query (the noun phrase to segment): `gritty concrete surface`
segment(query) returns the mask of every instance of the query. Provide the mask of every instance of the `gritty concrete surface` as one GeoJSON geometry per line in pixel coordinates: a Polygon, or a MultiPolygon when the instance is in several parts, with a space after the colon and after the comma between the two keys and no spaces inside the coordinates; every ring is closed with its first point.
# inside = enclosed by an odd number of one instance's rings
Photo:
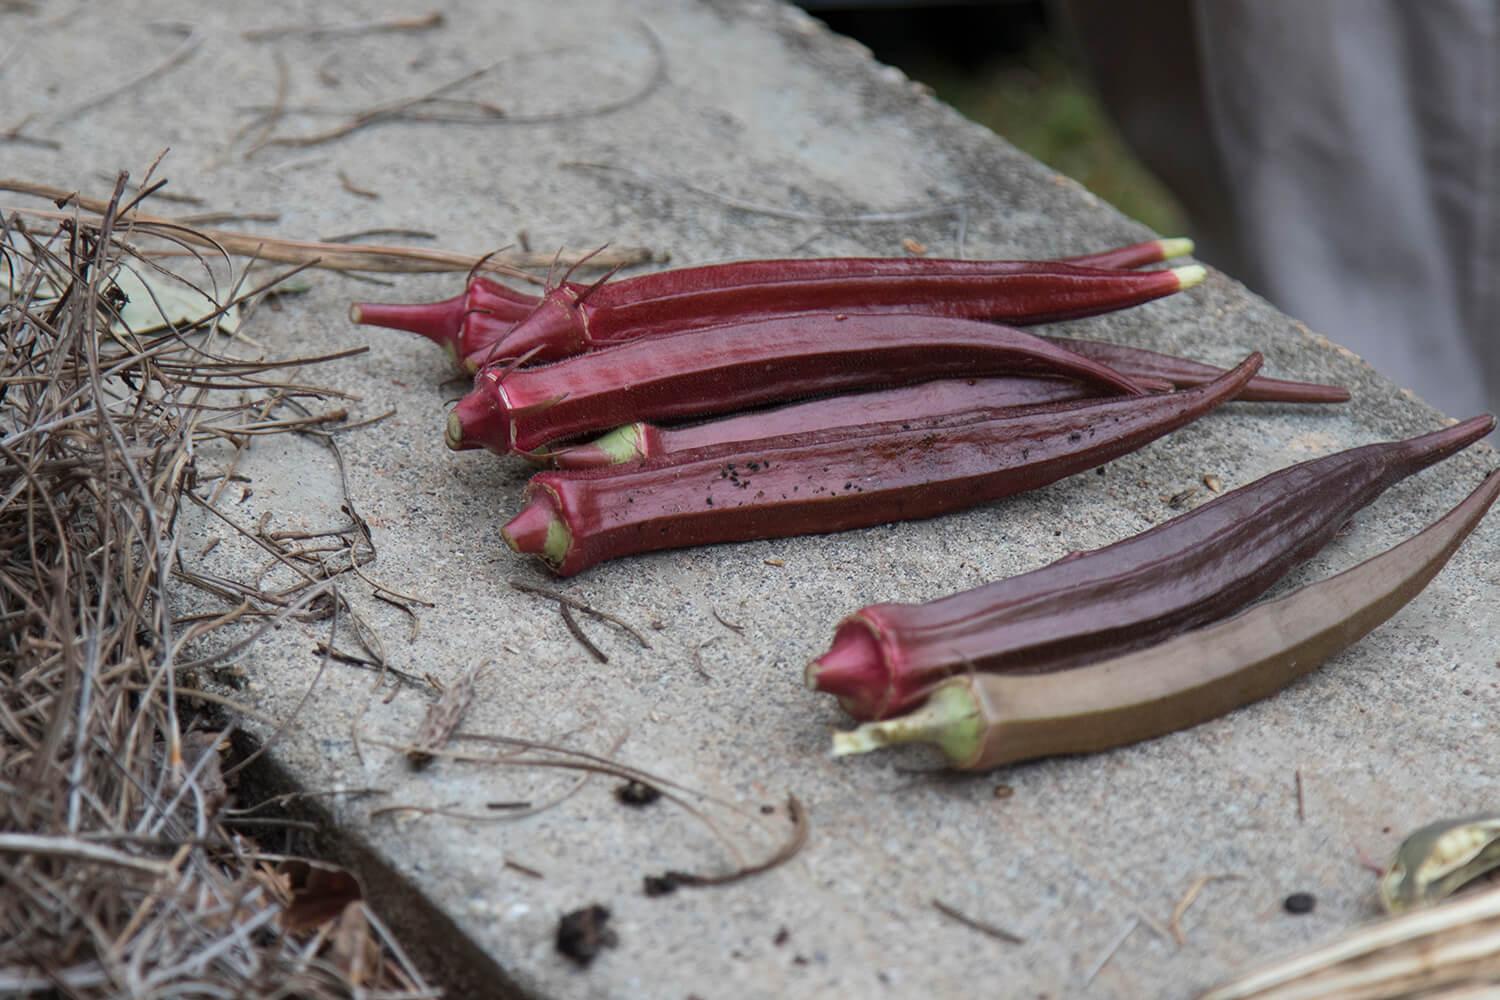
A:
{"type": "MultiPolygon", "coordinates": [[[[372,674],[312,655],[329,624],[286,625],[240,664],[243,697],[268,721],[296,717],[270,751],[270,770],[309,791],[381,790],[316,800],[402,936],[459,995],[519,993],[546,997],[1187,996],[1258,959],[1330,936],[1374,914],[1374,877],[1360,859],[1385,857],[1405,831],[1437,817],[1494,808],[1500,522],[1485,524],[1426,593],[1369,639],[1282,695],[1191,731],[1115,752],[953,778],[918,751],[833,761],[826,750],[841,713],[799,683],[840,617],[871,601],[927,599],[1117,539],[1169,517],[1164,499],[1215,473],[1230,488],[1294,461],[1439,426],[1439,414],[1220,274],[1186,296],[1065,329],[1226,362],[1260,348],[1269,373],[1345,382],[1356,401],[1326,410],[1250,404],[1227,409],[1108,467],[1026,496],[925,523],[626,559],[562,584],[565,590],[646,629],[652,649],[585,619],[610,662],[590,661],[548,603],[510,590],[507,580],[549,581],[503,548],[495,530],[517,506],[527,469],[480,453],[450,454],[439,445],[445,405],[461,391],[436,349],[403,336],[354,328],[343,318],[350,299],[424,300],[454,293],[457,277],[405,276],[385,288],[314,273],[310,290],[257,319],[253,332],[276,355],[369,345],[369,352],[314,373],[351,394],[356,417],[396,410],[383,424],[343,436],[351,487],[380,549],[371,576],[434,603],[412,622],[356,584],[346,588],[401,670],[450,682],[474,662],[491,661],[465,731],[551,741],[616,758],[675,782],[713,827],[668,800],[640,809],[620,805],[606,776],[576,788],[572,771],[443,760],[416,774],[386,744],[410,739],[431,694],[415,687],[372,692],[372,674]],[[735,885],[646,897],[641,877],[672,868],[714,873],[767,856],[788,834],[787,795],[805,802],[813,832],[793,863],[735,885]],[[610,908],[618,945],[581,970],[553,951],[558,916],[595,901],[610,908]],[[1025,939],[1006,944],[939,915],[934,898],[1025,939]],[[1212,874],[1183,921],[1181,945],[1165,929],[1176,902],[1212,874]],[[1318,897],[1312,915],[1288,916],[1280,900],[1298,890],[1318,897]],[[487,803],[552,801],[557,806],[519,819],[487,803]],[[373,811],[401,804],[443,808],[475,819],[373,811]]],[[[246,41],[243,29],[413,13],[396,3],[0,5],[0,78],[7,120],[61,145],[0,144],[0,173],[103,193],[118,168],[136,172],[170,146],[161,173],[212,210],[278,211],[277,234],[310,237],[380,226],[429,230],[445,248],[486,249],[527,234],[534,247],[647,244],[686,264],[753,255],[901,254],[903,237],[948,254],[1003,256],[1071,254],[1136,240],[1142,230],[794,10],[766,3],[574,0],[450,4],[438,31],[246,41]],[[359,108],[426,89],[498,60],[491,73],[463,92],[540,123],[377,125],[322,146],[243,152],[257,133],[254,107],[275,104],[282,61],[286,108],[359,108]],[[184,60],[102,103],[73,110],[170,55],[185,22],[199,32],[184,60]],[[667,79],[645,99],[606,114],[573,115],[630,93],[653,73],[647,25],[659,43],[667,79]],[[606,174],[574,163],[605,163],[653,175],[606,174]],[[778,210],[737,209],[702,192],[778,210]]],[[[1410,534],[1473,488],[1495,453],[1476,449],[1389,492],[1281,589],[1342,569],[1410,534]]],[[[315,442],[278,438],[247,454],[248,494],[229,506],[240,522],[315,527],[341,521],[332,459],[315,442]]],[[[264,559],[230,537],[209,555],[185,543],[190,564],[230,575],[264,559]]],[[[326,128],[328,117],[296,117],[279,130],[326,128]]],[[[505,747],[464,740],[463,753],[499,755],[505,747]]]]}

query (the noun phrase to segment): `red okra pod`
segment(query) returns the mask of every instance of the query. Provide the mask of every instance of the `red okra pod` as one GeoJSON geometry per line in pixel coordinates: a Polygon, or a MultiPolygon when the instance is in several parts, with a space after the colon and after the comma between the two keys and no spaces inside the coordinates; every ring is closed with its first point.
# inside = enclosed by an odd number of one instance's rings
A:
{"type": "Polygon", "coordinates": [[[450,413],[446,440],[455,450],[485,447],[497,452],[531,452],[550,441],[605,430],[636,420],[675,420],[733,411],[790,399],[957,375],[1034,374],[1069,377],[1125,393],[1141,394],[1141,387],[1106,366],[1082,358],[1022,331],[987,323],[923,315],[816,313],[767,319],[634,341],[536,368],[513,370],[490,368],[477,375],[475,387],[450,413]]]}
{"type": "Polygon", "coordinates": [[[1140,534],[1100,549],[1072,555],[1040,569],[923,604],[877,604],[863,609],[841,622],[829,651],[807,668],[808,686],[836,695],[855,718],[881,718],[909,710],[949,676],[964,672],[1045,672],[1079,665],[1155,643],[1171,635],[1223,617],[1252,600],[1324,546],[1350,517],[1395,483],[1477,441],[1494,429],[1494,418],[1486,415],[1413,439],[1362,446],[1279,470],[1140,534]]]}
{"type": "MultiPolygon", "coordinates": [[[[1019,284],[1017,291],[1050,287],[1044,270],[1049,263],[1096,269],[1124,269],[1154,263],[1193,252],[1191,240],[1177,238],[1153,240],[1092,254],[1051,261],[950,261],[922,258],[839,258],[750,261],[668,270],[593,287],[565,281],[550,293],[587,325],[608,326],[613,320],[595,318],[595,312],[632,307],[654,315],[659,323],[650,333],[661,333],[763,315],[805,311],[786,296],[790,277],[802,282],[883,277],[886,281],[924,274],[935,275],[953,271],[952,264],[975,274],[1035,274],[1019,284]],[[715,289],[735,300],[753,302],[752,313],[715,314],[705,322],[701,309],[684,308],[683,294],[701,294],[715,289]],[[779,303],[755,302],[755,285],[769,285],[779,303]]],[[[472,370],[503,355],[519,357],[526,349],[515,352],[496,345],[543,300],[482,277],[474,277],[463,295],[437,303],[413,305],[356,304],[350,309],[353,322],[406,330],[430,338],[472,370]]],[[[547,360],[579,352],[546,350],[533,358],[547,360]]],[[[1159,278],[1127,279],[1153,288],[1171,281],[1159,278]]],[[[845,301],[830,308],[864,308],[865,303],[845,301]]]]}
{"type": "MultiPolygon", "coordinates": [[[[650,458],[661,459],[701,449],[736,444],[751,448],[766,440],[793,434],[903,422],[926,426],[935,421],[959,422],[994,415],[997,410],[1086,399],[1107,395],[1095,387],[1067,379],[1011,376],[973,379],[943,379],[891,389],[836,395],[679,427],[662,427],[642,420],[620,427],[593,441],[560,449],[549,455],[552,464],[560,468],[595,468],[650,458]]],[[[1171,384],[1148,379],[1134,379],[1149,391],[1169,391],[1171,384]]]]}
{"type": "Polygon", "coordinates": [[[742,262],[664,272],[609,283],[581,293],[566,285],[548,291],[539,306],[485,353],[484,361],[528,357],[540,360],[562,358],[647,337],[792,313],[820,311],[899,311],[1027,325],[1095,315],[1143,303],[1200,284],[1206,273],[1200,265],[1140,272],[1048,262],[849,258],[742,262]],[[654,294],[641,295],[639,285],[650,281],[654,294]]]}
{"type": "MultiPolygon", "coordinates": [[[[1107,365],[1133,377],[1140,376],[1162,379],[1180,388],[1203,384],[1219,376],[1223,369],[1192,360],[1129,346],[1099,341],[1054,337],[1046,337],[1049,341],[1107,365]]],[[[1238,397],[1239,401],[1260,401],[1306,403],[1333,403],[1349,401],[1349,390],[1340,386],[1284,380],[1257,376],[1238,397]]]]}
{"type": "MultiPolygon", "coordinates": [[[[679,427],[662,427],[643,421],[620,427],[596,440],[552,452],[551,463],[561,468],[587,468],[671,455],[699,448],[738,442],[745,444],[784,434],[905,419],[957,418],[978,411],[1102,396],[1098,389],[1072,381],[1021,377],[946,380],[879,391],[836,396],[679,427]]],[[[1202,384],[1223,373],[1222,369],[1141,349],[1084,340],[1042,338],[1106,364],[1149,390],[1202,384]]],[[[1301,402],[1331,402],[1347,400],[1348,392],[1340,387],[1271,379],[1258,375],[1239,393],[1238,400],[1301,402]]]]}
{"type": "Polygon", "coordinates": [[[1354,643],[1400,610],[1436,576],[1500,495],[1500,473],[1492,472],[1464,501],[1418,535],[1342,573],[1250,609],[1233,618],[1147,648],[1070,670],[1027,676],[973,673],[947,679],[922,708],[905,716],[865,725],[834,737],[834,755],[861,753],[896,744],[921,742],[936,745],[955,769],[983,770],[1033,758],[1098,751],[1142,741],[1194,726],[1276,693],[1354,643]]]}
{"type": "Polygon", "coordinates": [[[501,530],[505,540],[515,551],[539,555],[557,573],[566,577],[607,559],[660,549],[828,532],[939,515],[1035,488],[1114,459],[1200,417],[1233,396],[1257,370],[1261,356],[1254,355],[1211,385],[1173,393],[1038,406],[960,425],[904,429],[898,423],[874,429],[831,431],[775,439],[749,451],[710,448],[667,462],[649,462],[599,469],[539,472],[528,485],[526,507],[501,530]]]}

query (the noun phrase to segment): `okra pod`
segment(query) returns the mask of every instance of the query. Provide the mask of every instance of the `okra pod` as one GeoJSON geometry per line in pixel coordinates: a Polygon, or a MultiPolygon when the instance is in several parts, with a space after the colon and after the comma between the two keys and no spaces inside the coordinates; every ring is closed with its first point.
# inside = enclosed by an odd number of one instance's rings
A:
{"type": "Polygon", "coordinates": [[[1134,743],[1198,725],[1277,692],[1355,642],[1401,609],[1438,573],[1500,495],[1500,473],[1492,472],[1468,498],[1420,534],[1342,573],[1246,611],[1229,620],[1178,636],[1156,646],[1082,667],[1040,675],[971,674],[946,680],[923,707],[903,717],[865,724],[833,738],[835,755],[862,753],[895,744],[926,743],[936,746],[955,769],[977,771],[1039,757],[1093,752],[1134,743]]]}
{"type": "MultiPolygon", "coordinates": [[[[1012,376],[974,379],[944,379],[891,389],[843,394],[676,427],[663,427],[642,420],[620,427],[595,440],[550,452],[549,461],[558,468],[593,468],[650,458],[666,458],[699,449],[737,444],[753,448],[765,440],[792,434],[899,422],[928,424],[945,418],[956,422],[1011,408],[1094,398],[1104,394],[1097,388],[1067,379],[1012,376]]],[[[1168,382],[1130,377],[1151,392],[1171,390],[1168,382]]]]}
{"type": "Polygon", "coordinates": [[[639,340],[539,367],[510,370],[494,367],[480,371],[473,390],[450,413],[446,441],[455,450],[483,447],[500,453],[531,452],[550,441],[606,430],[638,419],[665,420],[698,417],[803,397],[959,375],[1023,373],[1069,377],[1124,393],[1143,394],[1143,389],[1123,375],[1021,331],[988,323],[923,315],[818,313],[781,317],[639,340]]]}
{"type": "MultiPolygon", "coordinates": [[[[1091,254],[1051,261],[956,261],[922,258],[839,258],[745,261],[669,270],[591,286],[564,281],[550,293],[560,307],[593,329],[622,325],[609,314],[628,307],[649,316],[652,334],[816,308],[857,309],[867,307],[857,295],[831,292],[827,283],[854,279],[908,282],[909,300],[894,296],[915,311],[924,311],[919,291],[938,288],[943,280],[1008,279],[995,290],[1033,299],[1057,288],[1065,296],[1079,296],[1078,275],[1065,271],[1060,279],[1047,269],[1049,265],[1106,270],[1133,268],[1193,252],[1192,240],[1174,238],[1153,240],[1091,254]],[[795,298],[803,286],[813,289],[814,305],[799,305],[795,298]],[[694,304],[694,296],[717,293],[719,305],[694,304]]],[[[500,342],[544,300],[476,275],[461,296],[436,303],[411,305],[356,303],[349,313],[354,322],[414,332],[431,339],[472,370],[505,355],[517,357],[531,349],[512,350],[500,342]]],[[[1173,284],[1171,278],[1125,278],[1124,288],[1143,287],[1133,295],[1173,284]]],[[[531,356],[535,360],[553,359],[581,351],[563,345],[531,356]]],[[[1095,275],[1093,295],[1125,295],[1125,290],[1110,292],[1108,282],[1095,275]]],[[[1200,269],[1179,278],[1172,290],[1203,277],[1200,269]]],[[[1005,319],[1004,310],[990,318],[1005,319]]]]}
{"type": "Polygon", "coordinates": [[[525,507],[501,531],[514,551],[539,555],[558,575],[569,576],[607,559],[660,549],[845,530],[893,521],[930,517],[1035,488],[1114,459],[1192,421],[1234,396],[1259,368],[1260,355],[1255,355],[1208,386],[1165,394],[1032,407],[961,425],[903,429],[899,423],[854,431],[846,429],[774,439],[749,452],[730,447],[689,453],[674,460],[584,470],[540,472],[528,484],[525,507]]]}
{"type": "Polygon", "coordinates": [[[1207,272],[1199,265],[1140,272],[1048,262],[1003,262],[915,259],[872,259],[751,261],[680,270],[613,282],[580,293],[566,284],[546,292],[539,306],[485,353],[484,362],[528,356],[540,360],[562,358],[645,337],[793,313],[821,311],[897,311],[1026,325],[1083,317],[1137,305],[1200,284],[1207,272]],[[650,281],[655,294],[644,297],[634,285],[650,281]]]}
{"type": "Polygon", "coordinates": [[[963,672],[1041,672],[1075,666],[1151,644],[1173,634],[1223,617],[1262,594],[1287,572],[1319,551],[1354,514],[1396,483],[1480,439],[1494,429],[1494,417],[1484,415],[1413,439],[1362,446],[1279,470],[1142,533],[1097,550],[1076,554],[1033,571],[922,604],[876,604],[858,611],[839,624],[830,650],[807,668],[808,686],[835,695],[856,719],[882,718],[910,709],[950,675],[963,672]]]}
{"type": "MultiPolygon", "coordinates": [[[[924,420],[936,416],[1096,397],[1102,394],[1098,389],[1067,380],[1018,377],[946,380],[885,390],[835,396],[678,427],[664,427],[643,421],[619,427],[597,440],[552,452],[548,458],[560,468],[587,468],[671,455],[698,448],[738,442],[746,444],[783,434],[904,419],[924,420]]],[[[1101,342],[1046,337],[1042,338],[1105,364],[1151,391],[1202,384],[1223,373],[1223,369],[1159,353],[1101,342]]],[[[1338,402],[1350,398],[1342,387],[1272,379],[1257,374],[1236,397],[1241,401],[1338,402]]]]}

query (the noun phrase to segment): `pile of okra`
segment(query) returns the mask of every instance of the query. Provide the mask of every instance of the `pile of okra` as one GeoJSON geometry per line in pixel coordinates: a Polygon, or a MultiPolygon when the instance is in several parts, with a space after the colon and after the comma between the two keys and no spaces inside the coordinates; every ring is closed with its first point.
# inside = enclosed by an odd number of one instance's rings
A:
{"type": "MultiPolygon", "coordinates": [[[[1201,266],[1156,266],[1191,252],[1190,241],[1169,238],[1058,260],[1025,261],[858,258],[755,260],[581,283],[564,278],[536,297],[472,274],[460,296],[427,305],[356,304],[353,321],[415,332],[441,345],[475,380],[446,422],[448,447],[514,454],[551,467],[530,479],[521,509],[501,530],[505,543],[566,577],[606,561],[658,549],[846,530],[962,510],[1097,467],[1182,427],[1231,400],[1329,404],[1350,399],[1345,388],[1261,376],[1258,353],[1229,370],[1129,346],[1020,330],[1125,308],[1189,289],[1206,277],[1201,266]]],[[[806,668],[808,687],[834,695],[861,727],[835,736],[834,753],[857,753],[896,743],[930,742],[957,768],[981,769],[1045,755],[1098,751],[1189,727],[1279,690],[1392,616],[1437,573],[1500,493],[1498,472],[1440,521],[1388,552],[1282,598],[1243,609],[1330,540],[1350,517],[1393,484],[1486,436],[1495,422],[1487,414],[1407,440],[1372,444],[1284,468],[1133,537],[926,604],[872,604],[839,622],[830,649],[806,668]]]]}

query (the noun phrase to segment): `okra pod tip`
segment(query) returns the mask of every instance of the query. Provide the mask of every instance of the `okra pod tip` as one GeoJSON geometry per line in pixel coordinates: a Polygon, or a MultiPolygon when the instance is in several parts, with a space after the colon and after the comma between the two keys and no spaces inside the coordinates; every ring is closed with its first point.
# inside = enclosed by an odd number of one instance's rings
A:
{"type": "Polygon", "coordinates": [[[1168,260],[1192,254],[1195,249],[1195,244],[1192,239],[1184,237],[1171,237],[1169,238],[1162,238],[1155,241],[1160,250],[1161,260],[1168,260]]]}
{"type": "Polygon", "coordinates": [[[459,341],[465,315],[468,308],[466,293],[452,298],[432,303],[411,304],[355,303],[350,306],[348,319],[355,324],[375,326],[417,334],[439,345],[457,360],[459,356],[459,341]]]}
{"type": "Polygon", "coordinates": [[[619,427],[590,442],[560,449],[552,454],[552,461],[557,468],[572,469],[607,467],[647,457],[651,454],[651,438],[659,435],[658,429],[644,422],[637,422],[619,427]]]}
{"type": "Polygon", "coordinates": [[[1185,290],[1203,283],[1207,275],[1207,269],[1200,265],[1185,265],[1170,269],[1177,278],[1179,285],[1179,290],[1185,290]]]}
{"type": "Polygon", "coordinates": [[[888,659],[879,647],[878,639],[862,619],[852,618],[840,623],[829,651],[808,664],[803,678],[808,689],[822,691],[840,698],[852,698],[873,690],[890,689],[888,659]]]}
{"type": "Polygon", "coordinates": [[[533,493],[528,504],[500,530],[506,545],[519,554],[537,555],[553,567],[559,566],[564,560],[572,543],[571,532],[557,513],[555,503],[544,489],[533,493]]]}

